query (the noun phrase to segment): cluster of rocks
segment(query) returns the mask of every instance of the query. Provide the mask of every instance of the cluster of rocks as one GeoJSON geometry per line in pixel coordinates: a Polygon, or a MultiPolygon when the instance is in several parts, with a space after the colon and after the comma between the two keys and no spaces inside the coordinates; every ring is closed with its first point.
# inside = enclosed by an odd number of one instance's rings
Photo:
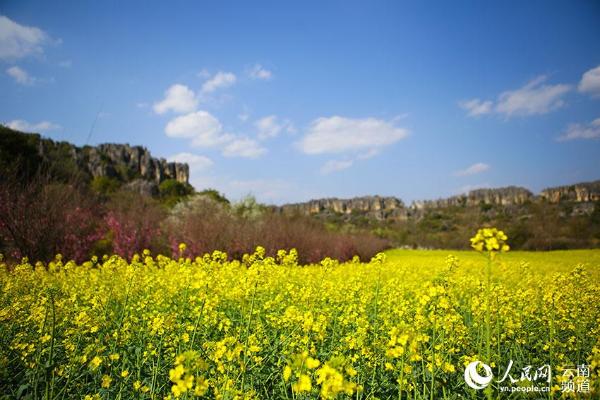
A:
{"type": "Polygon", "coordinates": [[[600,180],[596,181],[544,189],[540,194],[541,197],[552,203],[557,203],[562,201],[585,202],[594,202],[600,200],[600,180]]]}
{"type": "Polygon", "coordinates": [[[410,207],[418,210],[436,208],[445,208],[455,206],[477,206],[481,204],[494,205],[519,205],[531,200],[534,196],[532,192],[523,187],[509,186],[509,187],[489,189],[479,189],[473,190],[467,193],[443,199],[419,201],[414,201],[410,207]]]}
{"type": "Polygon", "coordinates": [[[308,215],[332,213],[343,214],[361,213],[382,221],[389,218],[398,219],[406,218],[407,210],[402,200],[394,197],[364,196],[348,199],[328,198],[313,200],[303,203],[287,204],[280,207],[281,211],[288,214],[297,213],[308,215]]]}
{"type": "MultiPolygon", "coordinates": [[[[413,215],[419,215],[426,210],[454,207],[474,207],[482,205],[509,206],[518,206],[533,201],[546,201],[552,203],[567,201],[578,203],[590,203],[600,200],[600,181],[590,182],[545,189],[537,196],[526,188],[513,186],[500,188],[480,189],[473,190],[468,193],[436,200],[414,201],[407,208],[401,199],[393,197],[366,196],[347,199],[329,198],[313,200],[303,203],[287,204],[280,207],[281,211],[285,213],[298,213],[306,215],[326,215],[331,214],[346,215],[359,214],[379,220],[404,220],[413,215]]],[[[594,209],[588,204],[580,204],[579,212],[587,213],[588,209],[594,209]]]]}
{"type": "MultiPolygon", "coordinates": [[[[79,147],[66,142],[55,142],[49,139],[42,139],[39,143],[40,155],[44,157],[56,153],[56,149],[60,149],[60,154],[69,154],[82,172],[94,177],[108,177],[117,178],[126,182],[145,181],[157,185],[168,179],[174,179],[183,183],[189,183],[189,166],[184,163],[169,162],[162,158],[154,158],[146,148],[141,146],[131,146],[127,144],[101,144],[97,146],[89,146],[79,147]]],[[[137,186],[145,186],[140,182],[137,186]]]]}

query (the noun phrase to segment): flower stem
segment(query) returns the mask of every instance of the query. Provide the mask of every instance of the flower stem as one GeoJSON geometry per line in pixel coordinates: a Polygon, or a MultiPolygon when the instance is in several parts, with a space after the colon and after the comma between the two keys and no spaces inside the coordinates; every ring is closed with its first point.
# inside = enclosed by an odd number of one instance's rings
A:
{"type": "MultiPolygon", "coordinates": [[[[488,254],[487,271],[486,300],[486,356],[488,364],[491,366],[492,362],[491,357],[491,296],[491,271],[492,257],[491,253],[488,254]]],[[[487,394],[487,398],[490,400],[492,399],[492,391],[488,389],[487,394]]]]}

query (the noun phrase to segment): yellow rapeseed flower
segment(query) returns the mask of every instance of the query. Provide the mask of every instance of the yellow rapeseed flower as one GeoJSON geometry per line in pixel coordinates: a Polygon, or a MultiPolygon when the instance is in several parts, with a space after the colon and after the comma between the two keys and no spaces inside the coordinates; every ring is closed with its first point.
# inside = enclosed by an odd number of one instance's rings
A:
{"type": "Polygon", "coordinates": [[[107,375],[103,375],[101,384],[102,388],[109,388],[112,382],[112,378],[111,377],[107,375]]]}
{"type": "Polygon", "coordinates": [[[292,384],[292,389],[294,393],[310,392],[312,389],[312,385],[311,380],[309,376],[305,374],[301,374],[298,378],[298,380],[296,383],[292,384]]]}

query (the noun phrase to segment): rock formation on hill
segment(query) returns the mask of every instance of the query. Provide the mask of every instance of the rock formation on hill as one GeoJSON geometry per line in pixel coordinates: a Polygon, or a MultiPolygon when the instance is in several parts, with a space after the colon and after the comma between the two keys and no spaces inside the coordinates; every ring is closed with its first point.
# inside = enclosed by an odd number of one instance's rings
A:
{"type": "MultiPolygon", "coordinates": [[[[365,196],[348,199],[329,198],[313,200],[303,203],[287,204],[280,207],[281,211],[285,213],[298,213],[306,215],[351,215],[358,214],[382,220],[403,220],[413,216],[418,216],[427,210],[441,209],[453,207],[477,207],[482,205],[501,206],[519,206],[529,202],[545,201],[551,203],[557,203],[566,201],[585,204],[600,201],[600,181],[590,182],[545,189],[537,196],[527,189],[522,187],[511,186],[502,188],[489,188],[473,190],[465,194],[435,200],[415,201],[407,208],[400,199],[393,197],[365,196]]],[[[593,207],[580,207],[576,210],[584,209],[592,211],[593,207]]]]}
{"type": "Polygon", "coordinates": [[[418,201],[413,202],[411,207],[417,209],[444,208],[454,206],[477,206],[481,204],[496,205],[519,205],[531,200],[533,197],[533,193],[526,189],[521,187],[509,186],[510,187],[488,189],[488,188],[473,190],[467,193],[443,199],[434,200],[418,201]]]}
{"type": "Polygon", "coordinates": [[[80,148],[73,146],[72,152],[77,163],[90,173],[93,177],[102,176],[116,177],[121,176],[124,170],[131,177],[155,182],[157,185],[167,179],[174,179],[182,183],[188,183],[189,177],[189,168],[187,164],[182,163],[168,162],[164,159],[153,158],[146,148],[139,146],[131,146],[127,144],[102,144],[96,147],[87,147],[80,148]]]}
{"type": "Polygon", "coordinates": [[[287,204],[281,207],[281,211],[285,213],[299,213],[309,215],[331,212],[330,213],[348,214],[360,212],[379,220],[391,218],[394,219],[401,219],[406,217],[406,209],[402,201],[394,197],[365,196],[348,199],[329,198],[314,200],[305,203],[287,204]]]}
{"type": "Polygon", "coordinates": [[[557,203],[563,201],[586,202],[600,201],[600,180],[597,181],[581,183],[570,185],[544,189],[540,194],[541,197],[552,203],[557,203]]]}
{"type": "Polygon", "coordinates": [[[131,146],[127,144],[101,144],[97,146],[87,146],[79,147],[67,142],[57,141],[42,137],[38,134],[32,134],[16,131],[0,125],[0,164],[8,166],[16,160],[20,160],[31,166],[42,166],[60,171],[62,175],[76,174],[81,175],[89,179],[104,177],[114,178],[124,183],[128,183],[138,180],[145,181],[157,185],[168,179],[173,179],[187,184],[189,180],[189,166],[184,163],[169,162],[162,158],[154,158],[146,148],[141,146],[131,146]]]}

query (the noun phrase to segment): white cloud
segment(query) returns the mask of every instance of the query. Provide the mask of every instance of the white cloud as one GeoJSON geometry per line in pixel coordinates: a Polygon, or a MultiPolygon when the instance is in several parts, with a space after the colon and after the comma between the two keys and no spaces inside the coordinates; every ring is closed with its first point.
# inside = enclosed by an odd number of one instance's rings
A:
{"type": "Polygon", "coordinates": [[[38,28],[21,25],[4,16],[0,16],[0,59],[5,60],[13,60],[36,54],[42,54],[44,45],[50,42],[50,38],[45,32],[38,28]]]}
{"type": "Polygon", "coordinates": [[[48,131],[61,129],[61,126],[48,121],[43,121],[36,123],[30,123],[24,120],[13,120],[6,123],[6,126],[12,129],[25,132],[39,132],[43,133],[48,131]]]}
{"type": "Polygon", "coordinates": [[[165,131],[168,137],[189,139],[192,146],[199,147],[215,147],[220,148],[223,155],[229,157],[257,158],[266,153],[267,149],[261,146],[255,140],[245,137],[231,134],[225,132],[222,125],[218,119],[206,111],[198,111],[173,118],[166,126],[165,131]]]}
{"type": "Polygon", "coordinates": [[[223,88],[231,86],[236,82],[236,77],[233,73],[218,71],[213,77],[209,79],[203,84],[202,88],[202,92],[206,93],[210,93],[220,88],[223,88]]]}
{"type": "Polygon", "coordinates": [[[321,168],[321,173],[325,174],[329,174],[335,172],[336,172],[350,168],[354,162],[353,160],[328,160],[321,168]]]}
{"type": "Polygon", "coordinates": [[[263,155],[267,152],[266,148],[262,147],[259,143],[252,139],[244,137],[240,137],[233,140],[229,143],[223,148],[223,155],[227,157],[236,157],[253,158],[257,158],[263,155]]]}
{"type": "Polygon", "coordinates": [[[270,115],[257,120],[254,124],[258,131],[257,137],[261,140],[272,138],[278,136],[283,129],[288,133],[292,134],[296,132],[296,130],[291,121],[287,119],[281,120],[275,115],[270,115]]]}
{"type": "Polygon", "coordinates": [[[255,122],[255,126],[258,131],[258,138],[262,140],[265,139],[275,137],[281,132],[282,126],[278,123],[276,115],[271,115],[260,119],[255,122]]]}
{"type": "Polygon", "coordinates": [[[588,93],[595,97],[600,96],[600,66],[598,66],[589,70],[584,73],[580,82],[578,86],[578,90],[583,93],[588,93]]]}
{"type": "Polygon", "coordinates": [[[490,113],[492,111],[493,101],[485,101],[475,98],[476,99],[467,100],[459,102],[459,106],[467,111],[469,116],[476,116],[490,113]]]}
{"type": "Polygon", "coordinates": [[[6,73],[14,79],[18,83],[22,85],[30,86],[34,84],[36,80],[35,78],[31,76],[24,70],[17,66],[14,66],[7,69],[6,73]]]}
{"type": "Polygon", "coordinates": [[[571,124],[567,129],[558,139],[560,141],[565,141],[579,139],[600,139],[600,117],[587,124],[571,124]]]}
{"type": "Polygon", "coordinates": [[[198,104],[198,100],[193,91],[186,86],[181,84],[174,84],[165,91],[165,98],[161,101],[154,104],[154,111],[158,114],[163,114],[168,111],[172,111],[178,113],[188,113],[194,111],[198,104]]]}
{"type": "Polygon", "coordinates": [[[249,76],[253,79],[268,80],[272,78],[272,72],[266,69],[262,66],[259,64],[255,64],[251,69],[249,72],[249,76]]]}
{"type": "Polygon", "coordinates": [[[209,147],[221,145],[231,140],[233,136],[224,132],[221,124],[217,118],[205,111],[197,111],[181,116],[177,117],[169,121],[165,129],[166,134],[170,137],[191,139],[192,145],[200,147],[209,147]]]}
{"type": "Polygon", "coordinates": [[[457,176],[468,176],[481,173],[486,171],[490,169],[490,165],[480,162],[472,165],[463,170],[458,171],[454,174],[457,176]]]}
{"type": "Polygon", "coordinates": [[[182,152],[174,155],[170,157],[168,157],[168,161],[172,162],[187,163],[192,171],[201,171],[205,170],[209,168],[214,164],[212,160],[206,156],[198,155],[186,152],[182,152]]]}
{"type": "Polygon", "coordinates": [[[324,117],[313,120],[306,134],[298,144],[301,150],[307,154],[341,153],[345,152],[378,149],[396,142],[406,137],[408,133],[405,129],[397,127],[386,121],[373,118],[354,119],[337,116],[328,118],[324,117]]]}
{"type": "Polygon", "coordinates": [[[544,83],[548,77],[542,75],[534,79],[521,88],[516,90],[503,92],[499,97],[495,108],[496,112],[504,114],[508,116],[517,115],[525,116],[530,115],[547,113],[563,106],[564,102],[561,98],[564,94],[571,90],[571,86],[566,84],[549,85],[544,83]]]}
{"type": "Polygon", "coordinates": [[[58,67],[59,66],[63,68],[68,68],[72,67],[72,60],[63,60],[58,63],[58,67]]]}
{"type": "Polygon", "coordinates": [[[499,114],[503,114],[508,117],[515,116],[525,116],[548,113],[563,106],[564,104],[563,96],[572,89],[571,85],[563,84],[558,84],[552,85],[543,83],[548,79],[545,75],[541,75],[532,80],[519,89],[506,91],[502,92],[498,97],[497,101],[475,99],[459,102],[459,106],[467,111],[469,116],[475,116],[494,112],[499,114]]]}

